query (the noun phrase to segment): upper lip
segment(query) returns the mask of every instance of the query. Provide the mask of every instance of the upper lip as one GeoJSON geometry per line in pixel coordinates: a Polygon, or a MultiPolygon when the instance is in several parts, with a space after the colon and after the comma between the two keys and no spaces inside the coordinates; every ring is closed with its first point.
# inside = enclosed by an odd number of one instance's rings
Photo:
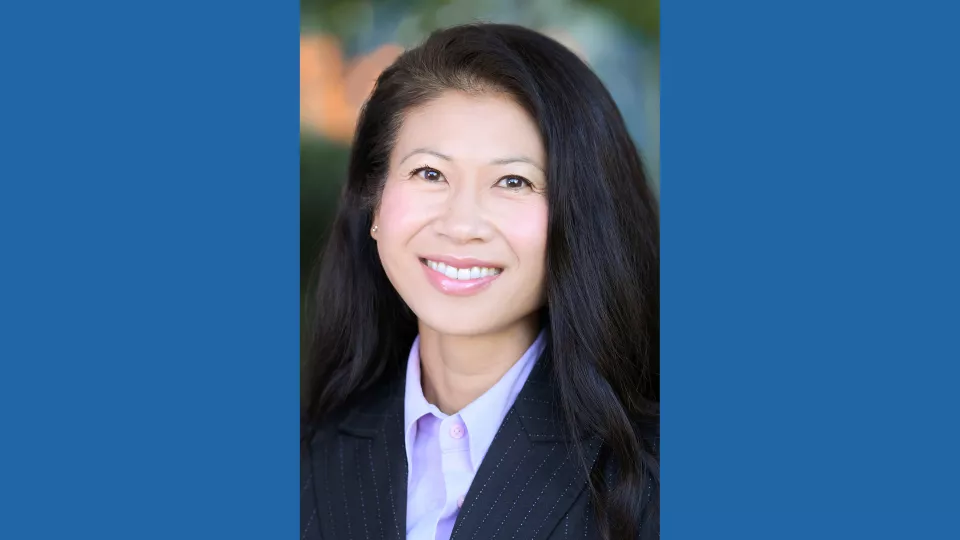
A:
{"type": "Polygon", "coordinates": [[[456,268],[467,269],[472,267],[503,268],[504,265],[494,262],[486,261],[469,257],[460,257],[448,255],[425,255],[420,258],[445,264],[448,266],[452,266],[456,268]]]}

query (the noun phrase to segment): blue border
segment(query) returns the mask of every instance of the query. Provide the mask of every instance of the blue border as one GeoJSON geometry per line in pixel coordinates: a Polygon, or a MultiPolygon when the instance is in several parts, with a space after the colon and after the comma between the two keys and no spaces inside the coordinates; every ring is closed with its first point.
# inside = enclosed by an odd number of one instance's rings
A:
{"type": "Polygon", "coordinates": [[[4,45],[0,164],[0,221],[3,275],[0,340],[0,538],[296,538],[299,528],[299,370],[299,187],[298,60],[299,4],[288,0],[175,0],[156,5],[121,2],[14,3],[0,8],[0,40],[4,45]]]}
{"type": "MultiPolygon", "coordinates": [[[[297,535],[297,446],[298,195],[295,42],[298,8],[294,3],[205,1],[146,8],[123,3],[10,4],[0,11],[0,38],[5,46],[0,155],[0,232],[2,259],[0,358],[0,538],[279,538],[297,535]]],[[[957,440],[958,221],[955,128],[958,119],[955,14],[928,1],[890,7],[877,2],[837,2],[821,5],[691,0],[664,4],[662,14],[662,262],[663,538],[956,538],[960,445],[957,440]]]]}
{"type": "Polygon", "coordinates": [[[663,539],[960,538],[957,510],[960,505],[960,415],[958,324],[960,297],[960,223],[956,139],[958,99],[956,10],[926,2],[903,4],[841,1],[822,4],[690,0],[662,4],[662,416],[663,539]]]}

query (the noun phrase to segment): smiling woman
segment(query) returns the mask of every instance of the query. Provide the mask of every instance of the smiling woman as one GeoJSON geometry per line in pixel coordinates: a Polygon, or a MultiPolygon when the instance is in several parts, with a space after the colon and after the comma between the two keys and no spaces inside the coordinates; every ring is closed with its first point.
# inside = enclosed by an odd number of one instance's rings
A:
{"type": "Polygon", "coordinates": [[[403,54],[380,78],[360,117],[351,154],[348,183],[321,263],[313,348],[304,374],[309,388],[302,440],[302,538],[488,539],[493,538],[655,538],[659,536],[659,240],[657,206],[647,186],[640,157],[608,92],[585,64],[562,45],[533,31],[507,25],[471,25],[436,32],[421,46],[403,54]]]}
{"type": "MultiPolygon", "coordinates": [[[[504,95],[477,94],[450,89],[407,114],[399,131],[389,171],[374,217],[379,255],[388,278],[427,331],[438,335],[427,337],[421,328],[421,343],[447,343],[452,336],[477,337],[508,330],[525,349],[540,331],[537,312],[542,305],[545,274],[548,206],[546,195],[545,151],[535,122],[520,106],[504,95]]],[[[452,346],[457,351],[478,350],[473,340],[452,346]]]]}

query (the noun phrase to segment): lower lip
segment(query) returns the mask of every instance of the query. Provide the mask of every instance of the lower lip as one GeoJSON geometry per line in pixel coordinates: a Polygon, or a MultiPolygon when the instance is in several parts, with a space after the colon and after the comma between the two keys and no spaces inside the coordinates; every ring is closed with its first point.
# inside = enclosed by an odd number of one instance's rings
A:
{"type": "Polygon", "coordinates": [[[502,275],[502,271],[498,274],[475,279],[465,280],[452,279],[420,262],[424,270],[428,280],[436,289],[445,294],[455,296],[467,296],[479,293],[489,287],[490,283],[502,275]]]}

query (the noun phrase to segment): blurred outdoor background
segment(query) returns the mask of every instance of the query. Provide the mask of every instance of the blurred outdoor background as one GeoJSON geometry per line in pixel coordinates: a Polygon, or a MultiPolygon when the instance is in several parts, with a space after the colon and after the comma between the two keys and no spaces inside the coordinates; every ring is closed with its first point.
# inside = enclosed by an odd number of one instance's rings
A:
{"type": "MultiPolygon", "coordinates": [[[[659,0],[301,0],[300,76],[301,174],[301,305],[308,309],[314,268],[346,174],[348,150],[358,112],[380,72],[406,48],[414,47],[434,29],[476,21],[520,24],[547,34],[579,54],[599,75],[615,99],[642,154],[653,191],[659,195],[659,0]]],[[[306,351],[306,332],[302,330],[302,351],[306,351]]]]}

